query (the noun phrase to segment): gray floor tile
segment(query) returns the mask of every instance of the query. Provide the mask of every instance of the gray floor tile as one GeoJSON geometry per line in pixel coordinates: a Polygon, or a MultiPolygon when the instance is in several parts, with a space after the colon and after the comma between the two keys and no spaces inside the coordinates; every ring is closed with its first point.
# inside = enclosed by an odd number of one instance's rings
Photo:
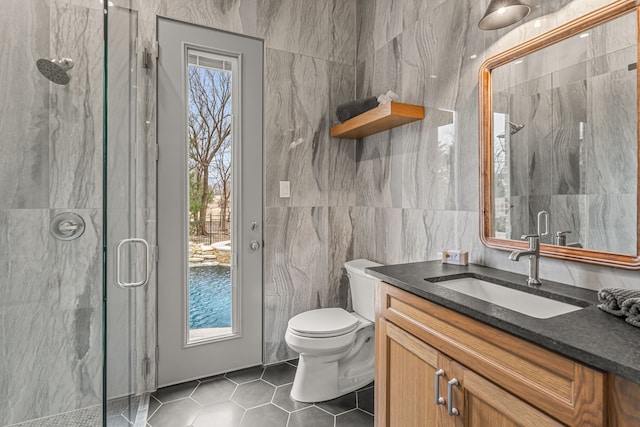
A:
{"type": "Polygon", "coordinates": [[[108,417],[106,421],[106,427],[130,427],[132,424],[123,417],[121,415],[117,415],[119,416],[108,417]]]}
{"type": "Polygon", "coordinates": [[[353,392],[348,394],[329,401],[317,403],[316,405],[326,411],[336,415],[356,408],[356,396],[355,392],[353,392]]]}
{"type": "Polygon", "coordinates": [[[357,392],[357,407],[371,414],[374,414],[374,388],[368,388],[368,389],[357,392]]]}
{"type": "Polygon", "coordinates": [[[263,373],[264,369],[262,366],[260,366],[249,368],[225,374],[226,377],[239,384],[260,379],[263,373]]]}
{"type": "Polygon", "coordinates": [[[373,427],[374,423],[374,417],[361,411],[356,409],[350,412],[340,415],[336,416],[336,427],[373,427]]]}
{"type": "Polygon", "coordinates": [[[292,383],[294,379],[296,371],[296,368],[291,365],[284,363],[281,364],[270,366],[266,368],[263,374],[262,379],[274,385],[278,386],[290,383],[292,383]]]}
{"type": "Polygon", "coordinates": [[[335,417],[313,406],[293,413],[290,416],[287,427],[334,427],[334,421],[335,417]]]}
{"type": "Polygon", "coordinates": [[[291,399],[290,395],[292,384],[288,384],[283,386],[278,387],[273,398],[273,403],[279,406],[287,411],[291,412],[311,406],[311,404],[307,403],[299,402],[291,399]]]}
{"type": "Polygon", "coordinates": [[[241,425],[243,427],[282,427],[286,426],[289,414],[281,409],[271,404],[266,405],[251,409],[245,412],[241,425]]]}
{"type": "Polygon", "coordinates": [[[155,397],[151,396],[149,398],[149,404],[148,408],[147,417],[150,418],[160,406],[161,404],[155,397]]]}
{"type": "Polygon", "coordinates": [[[184,398],[189,397],[199,383],[196,381],[191,381],[189,382],[161,388],[152,395],[159,401],[162,403],[167,403],[176,400],[184,398]]]}
{"type": "Polygon", "coordinates": [[[129,397],[123,397],[125,398],[112,399],[107,402],[107,417],[114,417],[119,415],[123,413],[129,406],[129,397]]]}
{"type": "Polygon", "coordinates": [[[246,383],[239,385],[233,394],[231,400],[246,409],[248,409],[271,402],[273,396],[275,391],[275,387],[261,380],[257,380],[252,382],[246,383]]]}
{"type": "Polygon", "coordinates": [[[222,377],[208,381],[203,382],[198,386],[191,396],[192,399],[204,406],[223,401],[228,401],[238,385],[223,377],[222,377]]]}
{"type": "Polygon", "coordinates": [[[171,402],[161,405],[154,415],[147,422],[153,427],[187,427],[192,424],[201,410],[201,406],[193,400],[187,398],[171,402]]]}
{"type": "Polygon", "coordinates": [[[300,359],[293,359],[285,362],[288,363],[294,366],[298,366],[299,360],[300,359]]]}
{"type": "Polygon", "coordinates": [[[245,412],[246,411],[234,403],[229,401],[225,401],[204,407],[200,412],[193,425],[193,427],[238,427],[245,412]]]}

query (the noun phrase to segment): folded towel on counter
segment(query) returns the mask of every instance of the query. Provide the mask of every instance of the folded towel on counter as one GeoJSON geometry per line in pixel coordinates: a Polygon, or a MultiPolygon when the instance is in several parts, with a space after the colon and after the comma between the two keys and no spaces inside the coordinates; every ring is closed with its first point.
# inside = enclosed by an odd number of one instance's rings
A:
{"type": "Polygon", "coordinates": [[[629,298],[622,303],[622,308],[626,316],[626,322],[640,328],[640,298],[629,298]]]}
{"type": "Polygon", "coordinates": [[[608,289],[603,289],[598,292],[598,298],[601,303],[598,306],[601,310],[617,316],[625,316],[626,314],[623,309],[623,305],[625,301],[631,298],[640,298],[640,291],[620,288],[606,288],[608,289]]]}
{"type": "Polygon", "coordinates": [[[369,97],[361,99],[352,101],[339,105],[336,109],[336,116],[339,122],[343,122],[372,109],[378,106],[378,102],[375,97],[369,97]]]}

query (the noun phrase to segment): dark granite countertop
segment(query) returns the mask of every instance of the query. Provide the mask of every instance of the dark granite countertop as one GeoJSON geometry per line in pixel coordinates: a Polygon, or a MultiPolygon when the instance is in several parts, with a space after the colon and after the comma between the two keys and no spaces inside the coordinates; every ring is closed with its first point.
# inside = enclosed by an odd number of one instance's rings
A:
{"type": "Polygon", "coordinates": [[[520,337],[595,368],[615,374],[640,384],[640,329],[625,322],[623,318],[608,314],[597,308],[597,293],[591,290],[544,280],[541,286],[533,288],[526,285],[526,276],[477,265],[462,266],[443,264],[439,261],[422,262],[367,268],[369,274],[390,284],[423,298],[520,337]],[[584,309],[545,319],[534,318],[448,289],[426,280],[470,274],[480,278],[488,278],[494,282],[543,296],[553,294],[554,299],[581,305],[584,309]]]}

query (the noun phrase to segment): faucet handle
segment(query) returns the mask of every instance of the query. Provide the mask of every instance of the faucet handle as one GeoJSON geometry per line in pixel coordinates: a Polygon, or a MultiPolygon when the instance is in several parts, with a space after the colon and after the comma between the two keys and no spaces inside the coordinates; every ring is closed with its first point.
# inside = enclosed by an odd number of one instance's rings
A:
{"type": "Polygon", "coordinates": [[[537,238],[538,240],[540,237],[540,235],[536,234],[525,234],[521,236],[522,241],[523,240],[525,240],[529,239],[529,240],[537,238]]]}
{"type": "Polygon", "coordinates": [[[529,250],[536,251],[540,250],[539,249],[540,243],[540,236],[537,234],[526,234],[521,236],[522,241],[523,240],[527,240],[528,238],[529,244],[529,250]]]}
{"type": "Polygon", "coordinates": [[[554,244],[560,246],[566,246],[567,244],[567,240],[566,235],[571,233],[571,231],[558,231],[555,236],[554,239],[554,244]]]}

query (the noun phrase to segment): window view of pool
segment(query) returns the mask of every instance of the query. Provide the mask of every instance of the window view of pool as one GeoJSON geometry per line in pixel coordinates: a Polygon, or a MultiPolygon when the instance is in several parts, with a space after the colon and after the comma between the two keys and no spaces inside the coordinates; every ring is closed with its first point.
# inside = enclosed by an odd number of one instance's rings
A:
{"type": "Polygon", "coordinates": [[[190,341],[204,339],[227,334],[231,332],[232,309],[232,295],[230,266],[214,265],[212,266],[192,266],[189,270],[189,317],[190,341]]]}

